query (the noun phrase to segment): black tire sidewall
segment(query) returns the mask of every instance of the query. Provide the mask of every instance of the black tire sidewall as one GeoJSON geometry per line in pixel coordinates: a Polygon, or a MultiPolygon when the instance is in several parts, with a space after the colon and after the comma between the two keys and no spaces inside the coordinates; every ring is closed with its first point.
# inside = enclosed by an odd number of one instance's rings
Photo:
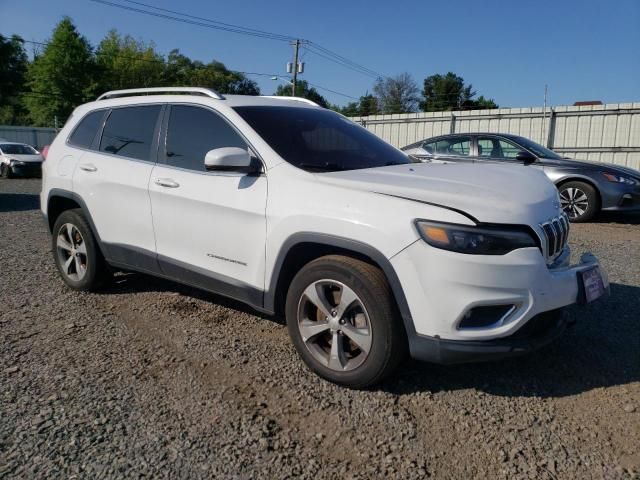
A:
{"type": "Polygon", "coordinates": [[[381,374],[389,361],[390,350],[398,341],[392,337],[398,333],[394,329],[394,307],[387,295],[382,295],[373,288],[369,280],[350,268],[335,261],[327,261],[320,263],[313,263],[304,268],[294,277],[287,294],[286,315],[288,330],[293,343],[306,365],[320,376],[332,382],[354,388],[364,388],[380,380],[385,376],[381,374]],[[308,350],[300,334],[297,323],[298,305],[303,292],[309,284],[322,279],[336,280],[350,287],[362,301],[369,316],[372,336],[372,345],[368,356],[362,365],[351,371],[337,372],[319,363],[308,350]]]}
{"type": "Polygon", "coordinates": [[[569,188],[576,188],[584,192],[588,199],[588,207],[582,216],[575,218],[570,218],[571,222],[577,223],[588,222],[596,215],[599,209],[599,198],[597,192],[594,187],[587,183],[576,181],[568,182],[560,186],[559,193],[569,188]]]}
{"type": "Polygon", "coordinates": [[[56,266],[62,278],[69,287],[76,290],[87,291],[92,290],[100,286],[102,270],[104,268],[101,256],[91,229],[79,209],[65,211],[57,218],[52,231],[52,249],[56,266]],[[56,243],[59,230],[66,222],[74,225],[79,231],[83,238],[87,252],[87,270],[84,276],[81,280],[77,281],[72,280],[64,273],[58,253],[56,243]]]}

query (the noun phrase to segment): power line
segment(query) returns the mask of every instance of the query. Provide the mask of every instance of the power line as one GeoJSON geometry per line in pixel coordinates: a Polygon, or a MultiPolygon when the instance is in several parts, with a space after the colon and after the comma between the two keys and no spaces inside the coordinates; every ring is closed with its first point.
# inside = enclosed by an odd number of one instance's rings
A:
{"type": "Polygon", "coordinates": [[[375,71],[355,62],[324,47],[314,42],[309,42],[313,48],[317,49],[328,55],[337,59],[353,67],[376,76],[377,77],[383,77],[385,76],[375,71]]]}
{"type": "Polygon", "coordinates": [[[132,0],[120,0],[128,3],[146,7],[156,10],[174,14],[193,19],[205,21],[213,24],[217,24],[226,27],[244,31],[248,34],[253,34],[266,35],[280,40],[287,41],[295,40],[295,37],[289,36],[241,26],[218,21],[206,18],[183,13],[180,12],[151,5],[145,3],[132,0]]]}
{"type": "MultiPolygon", "coordinates": [[[[170,20],[218,30],[275,40],[289,42],[296,39],[295,37],[265,31],[222,22],[206,18],[183,13],[178,11],[158,7],[133,0],[120,0],[135,5],[156,10],[154,11],[113,2],[106,0],[90,0],[90,1],[110,6],[170,20]]],[[[326,48],[314,42],[305,41],[305,43],[311,44],[313,53],[354,71],[374,78],[385,77],[375,71],[353,61],[326,48]]]]}
{"type": "Polygon", "coordinates": [[[328,91],[335,94],[348,98],[356,100],[359,100],[359,98],[336,91],[307,81],[307,85],[308,84],[316,88],[317,88],[328,91]]]}

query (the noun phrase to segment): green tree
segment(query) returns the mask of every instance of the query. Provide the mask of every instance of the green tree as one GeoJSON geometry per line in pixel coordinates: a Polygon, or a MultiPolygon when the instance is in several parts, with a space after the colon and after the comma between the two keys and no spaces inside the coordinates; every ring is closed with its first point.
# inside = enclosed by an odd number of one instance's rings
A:
{"type": "Polygon", "coordinates": [[[341,113],[346,116],[354,117],[359,116],[365,116],[374,115],[379,113],[377,97],[367,93],[363,96],[360,97],[359,101],[349,103],[343,107],[334,106],[333,109],[341,113]]]}
{"type": "Polygon", "coordinates": [[[96,93],[95,72],[95,63],[91,47],[86,38],[80,35],[69,17],[65,17],[56,27],[48,44],[29,66],[27,75],[30,91],[25,97],[25,102],[28,109],[30,118],[35,125],[44,126],[52,126],[56,117],[60,123],[64,122],[76,106],[94,98],[96,93]]]}
{"type": "MultiPolygon", "coordinates": [[[[309,86],[308,82],[304,80],[299,80],[296,85],[296,96],[299,97],[308,99],[325,108],[330,108],[329,102],[314,88],[309,86]]],[[[292,85],[289,83],[283,85],[279,85],[274,95],[281,96],[291,96],[292,92],[292,85]]]]}
{"type": "Polygon", "coordinates": [[[419,99],[418,94],[418,87],[410,74],[405,72],[394,77],[379,78],[374,86],[374,92],[377,98],[377,103],[382,113],[389,114],[406,113],[416,111],[419,99]]]}
{"type": "Polygon", "coordinates": [[[9,39],[0,34],[0,124],[15,124],[20,117],[24,114],[24,110],[20,97],[20,93],[24,90],[25,79],[28,63],[27,56],[24,49],[24,41],[19,37],[14,35],[9,39]]]}
{"type": "Polygon", "coordinates": [[[99,88],[102,92],[110,90],[157,86],[161,86],[164,78],[165,70],[165,63],[163,57],[156,52],[153,44],[147,44],[142,41],[138,41],[128,35],[120,36],[116,30],[111,30],[100,43],[96,52],[96,61],[99,72],[99,88]]]}
{"type": "Polygon", "coordinates": [[[168,57],[164,76],[166,85],[177,86],[195,86],[211,88],[221,93],[251,95],[259,95],[260,91],[256,82],[247,78],[244,74],[227,69],[223,63],[216,61],[205,64],[199,61],[193,61],[176,50],[172,50],[168,57]]]}
{"type": "Polygon", "coordinates": [[[437,74],[427,77],[424,81],[423,89],[422,93],[423,99],[420,103],[421,110],[426,111],[446,111],[462,109],[473,109],[498,108],[494,101],[490,99],[486,99],[482,96],[475,100],[473,98],[476,94],[471,84],[465,85],[463,78],[449,71],[446,75],[437,74]]]}

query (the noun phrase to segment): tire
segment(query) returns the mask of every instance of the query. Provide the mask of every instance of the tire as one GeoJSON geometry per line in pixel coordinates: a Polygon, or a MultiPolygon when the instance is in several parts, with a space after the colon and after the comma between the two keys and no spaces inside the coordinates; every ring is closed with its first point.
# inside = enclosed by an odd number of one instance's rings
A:
{"type": "Polygon", "coordinates": [[[74,290],[85,291],[95,291],[104,285],[110,277],[110,273],[90,227],[80,209],[65,210],[55,221],[52,234],[52,249],[56,265],[61,276],[67,285],[74,290]]]}
{"type": "Polygon", "coordinates": [[[381,269],[364,262],[347,256],[329,255],[315,260],[307,264],[296,274],[288,290],[285,309],[289,334],[298,353],[309,368],[321,377],[331,382],[356,389],[366,388],[375,385],[392,373],[406,356],[407,348],[406,334],[388,283],[381,269]]]}
{"type": "Polygon", "coordinates": [[[568,216],[571,222],[580,223],[590,221],[598,212],[600,207],[598,193],[594,187],[590,184],[578,181],[571,181],[560,185],[559,191],[562,208],[568,216]]]}
{"type": "Polygon", "coordinates": [[[3,177],[5,177],[6,173],[6,168],[7,168],[5,163],[0,163],[0,178],[3,177]]]}

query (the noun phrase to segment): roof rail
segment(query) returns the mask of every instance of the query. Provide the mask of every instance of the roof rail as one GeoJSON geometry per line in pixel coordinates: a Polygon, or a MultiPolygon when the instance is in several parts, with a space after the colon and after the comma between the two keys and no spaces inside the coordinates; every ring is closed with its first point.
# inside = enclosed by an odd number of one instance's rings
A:
{"type": "Polygon", "coordinates": [[[195,87],[154,87],[152,88],[147,88],[131,89],[110,91],[103,94],[98,97],[97,100],[105,100],[105,99],[139,95],[150,94],[186,94],[207,96],[208,97],[219,100],[224,100],[224,96],[209,88],[195,87]]]}
{"type": "Polygon", "coordinates": [[[307,104],[320,107],[320,105],[313,101],[305,98],[300,97],[286,96],[269,95],[267,96],[262,96],[260,97],[267,98],[278,99],[282,100],[291,101],[297,101],[307,103],[307,104]]]}

